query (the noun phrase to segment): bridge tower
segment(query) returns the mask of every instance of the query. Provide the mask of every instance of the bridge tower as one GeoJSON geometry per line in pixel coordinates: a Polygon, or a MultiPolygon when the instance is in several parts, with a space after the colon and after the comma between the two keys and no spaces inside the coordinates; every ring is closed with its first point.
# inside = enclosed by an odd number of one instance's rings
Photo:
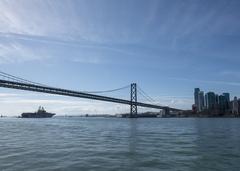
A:
{"type": "Polygon", "coordinates": [[[131,96],[130,99],[131,97],[130,101],[131,99],[130,110],[130,117],[132,118],[137,117],[137,85],[136,83],[132,83],[131,86],[131,93],[130,91],[131,96]]]}

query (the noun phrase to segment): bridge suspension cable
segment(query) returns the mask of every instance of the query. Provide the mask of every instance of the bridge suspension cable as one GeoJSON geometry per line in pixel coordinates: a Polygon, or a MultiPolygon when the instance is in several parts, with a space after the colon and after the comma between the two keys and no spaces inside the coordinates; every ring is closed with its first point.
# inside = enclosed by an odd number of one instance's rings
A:
{"type": "Polygon", "coordinates": [[[6,73],[2,71],[0,71],[0,76],[1,76],[8,79],[15,81],[18,81],[22,83],[31,83],[31,84],[43,86],[48,86],[40,83],[39,83],[27,80],[28,79],[24,79],[10,74],[6,73]]]}
{"type": "MultiPolygon", "coordinates": [[[[32,81],[16,76],[9,74],[0,70],[0,76],[1,76],[12,81],[16,81],[22,83],[28,83],[40,86],[48,87],[52,87],[45,84],[43,84],[36,82],[32,81]]],[[[131,85],[128,85],[118,88],[108,90],[96,91],[79,91],[79,92],[91,94],[99,94],[115,92],[120,91],[126,89],[130,89],[131,85]]],[[[137,92],[144,97],[145,100],[151,103],[153,103],[157,104],[159,103],[155,100],[145,92],[142,88],[138,86],[137,92]]]]}
{"type": "Polygon", "coordinates": [[[142,90],[140,86],[138,86],[138,90],[137,90],[139,94],[141,94],[146,100],[151,102],[155,102],[155,100],[151,97],[144,91],[142,90]]]}
{"type": "Polygon", "coordinates": [[[129,89],[130,87],[130,85],[128,85],[118,88],[109,90],[97,91],[82,91],[80,92],[88,93],[92,93],[96,94],[107,93],[114,92],[126,89],[129,89]]]}
{"type": "MultiPolygon", "coordinates": [[[[1,76],[8,79],[13,81],[17,81],[23,83],[28,83],[36,85],[45,86],[50,87],[50,86],[43,84],[35,82],[19,77],[6,73],[2,71],[0,71],[0,76],[1,76]]],[[[130,89],[130,85],[127,85],[119,88],[107,90],[99,91],[80,91],[78,92],[89,93],[98,94],[107,93],[119,91],[125,89],[130,89]]]]}
{"type": "MultiPolygon", "coordinates": [[[[168,106],[163,106],[154,104],[138,102],[139,101],[128,100],[106,96],[100,95],[96,95],[93,93],[102,93],[119,91],[125,89],[129,88],[129,86],[132,88],[134,84],[136,88],[130,90],[132,94],[134,89],[136,89],[134,93],[138,92],[142,95],[149,101],[156,101],[152,98],[139,87],[139,91],[137,91],[136,87],[136,83],[122,87],[116,89],[101,91],[88,91],[88,93],[81,91],[76,91],[65,89],[55,87],[51,87],[46,85],[31,81],[0,71],[0,77],[4,77],[6,79],[0,79],[0,87],[22,90],[38,92],[51,94],[68,96],[82,98],[98,100],[123,104],[128,104],[126,105],[145,107],[159,109],[164,109],[168,108],[168,110],[177,111],[181,111],[180,109],[172,108],[166,107],[168,106]]],[[[137,98],[136,94],[134,98],[137,98]]]]}
{"type": "Polygon", "coordinates": [[[138,93],[142,95],[145,99],[146,100],[151,103],[159,104],[160,106],[160,103],[147,94],[139,85],[138,88],[138,93]]]}

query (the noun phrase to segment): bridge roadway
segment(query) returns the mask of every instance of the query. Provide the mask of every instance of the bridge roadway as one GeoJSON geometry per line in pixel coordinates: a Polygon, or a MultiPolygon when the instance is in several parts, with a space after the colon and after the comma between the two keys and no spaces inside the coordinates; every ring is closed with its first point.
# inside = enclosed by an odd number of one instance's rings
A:
{"type": "Polygon", "coordinates": [[[110,102],[122,104],[130,105],[133,103],[137,105],[137,106],[151,108],[157,109],[161,109],[165,110],[167,109],[170,111],[182,111],[182,110],[165,106],[161,106],[157,105],[144,103],[138,102],[130,102],[132,101],[116,98],[92,94],[76,91],[58,88],[45,86],[32,84],[28,83],[24,83],[12,81],[4,80],[0,79],[0,87],[15,89],[30,91],[45,93],[52,94],[67,96],[82,98],[91,99],[97,100],[110,102]]]}

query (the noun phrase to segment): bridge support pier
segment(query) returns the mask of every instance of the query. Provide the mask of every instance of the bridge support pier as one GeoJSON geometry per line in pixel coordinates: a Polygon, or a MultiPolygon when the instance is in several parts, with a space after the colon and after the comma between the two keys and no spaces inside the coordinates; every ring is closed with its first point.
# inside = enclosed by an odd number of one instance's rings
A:
{"type": "Polygon", "coordinates": [[[132,83],[131,86],[131,93],[130,91],[131,96],[130,99],[131,97],[130,101],[131,99],[130,110],[130,118],[134,118],[137,117],[137,85],[136,83],[132,83]]]}

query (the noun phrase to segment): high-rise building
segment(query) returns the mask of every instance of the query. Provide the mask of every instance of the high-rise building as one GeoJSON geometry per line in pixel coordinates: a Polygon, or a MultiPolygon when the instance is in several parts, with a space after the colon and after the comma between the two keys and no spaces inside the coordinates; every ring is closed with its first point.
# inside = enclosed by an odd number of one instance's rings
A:
{"type": "Polygon", "coordinates": [[[204,105],[205,109],[208,109],[208,97],[206,92],[205,96],[204,105]]]}
{"type": "Polygon", "coordinates": [[[199,109],[198,105],[199,107],[199,95],[200,89],[199,88],[195,88],[194,93],[194,99],[195,105],[197,108],[198,109],[199,109]]]}
{"type": "Polygon", "coordinates": [[[230,108],[230,94],[228,93],[223,93],[223,96],[225,96],[226,102],[226,109],[229,110],[230,108]]]}
{"type": "Polygon", "coordinates": [[[216,100],[215,93],[213,92],[208,92],[207,94],[208,108],[208,109],[213,110],[215,108],[216,100]]]}
{"type": "Polygon", "coordinates": [[[224,95],[220,95],[219,98],[219,106],[218,104],[219,108],[219,109],[221,113],[225,113],[225,112],[227,108],[227,101],[225,96],[224,95]]]}
{"type": "Polygon", "coordinates": [[[236,115],[239,113],[238,108],[238,101],[237,97],[234,97],[234,99],[232,105],[233,105],[232,108],[232,113],[236,115]]]}
{"type": "Polygon", "coordinates": [[[204,92],[203,91],[199,91],[198,96],[198,111],[200,112],[204,110],[204,92]]]}
{"type": "Polygon", "coordinates": [[[216,104],[219,104],[219,95],[217,94],[215,94],[215,100],[216,104]]]}
{"type": "Polygon", "coordinates": [[[230,93],[223,93],[223,96],[225,96],[227,102],[230,102],[230,93]]]}
{"type": "Polygon", "coordinates": [[[238,110],[240,116],[240,99],[238,99],[238,110]]]}

